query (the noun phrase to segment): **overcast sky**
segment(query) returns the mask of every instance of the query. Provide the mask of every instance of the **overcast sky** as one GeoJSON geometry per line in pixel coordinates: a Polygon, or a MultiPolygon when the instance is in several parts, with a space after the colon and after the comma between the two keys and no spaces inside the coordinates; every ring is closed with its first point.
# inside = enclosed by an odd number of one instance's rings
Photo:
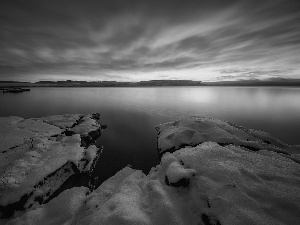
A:
{"type": "Polygon", "coordinates": [[[43,80],[102,80],[135,81],[157,79],[188,79],[204,81],[214,80],[263,79],[273,77],[300,78],[300,0],[252,0],[246,1],[216,0],[198,1],[180,0],[160,1],[126,0],[115,1],[89,0],[0,0],[0,80],[34,81],[43,80]]]}

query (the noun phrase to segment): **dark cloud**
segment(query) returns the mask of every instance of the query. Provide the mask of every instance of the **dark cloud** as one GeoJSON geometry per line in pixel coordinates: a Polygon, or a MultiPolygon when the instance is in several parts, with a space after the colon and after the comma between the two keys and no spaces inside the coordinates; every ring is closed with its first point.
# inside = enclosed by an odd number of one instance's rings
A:
{"type": "Polygon", "coordinates": [[[10,79],[34,80],[49,79],[69,79],[72,75],[79,79],[117,79],[136,80],[153,79],[163,76],[169,70],[167,78],[187,78],[203,80],[216,79],[238,79],[242,77],[264,78],[275,76],[282,76],[299,77],[300,39],[300,2],[296,0],[271,0],[263,1],[251,0],[245,1],[201,0],[188,1],[176,0],[154,0],[150,1],[136,0],[128,1],[104,0],[2,0],[0,6],[0,79],[10,79]]]}

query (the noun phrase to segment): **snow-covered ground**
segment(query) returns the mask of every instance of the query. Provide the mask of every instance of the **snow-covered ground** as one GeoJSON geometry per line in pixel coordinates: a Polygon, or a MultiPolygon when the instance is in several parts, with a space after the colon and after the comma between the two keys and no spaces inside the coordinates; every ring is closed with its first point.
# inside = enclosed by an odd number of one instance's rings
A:
{"type": "MultiPolygon", "coordinates": [[[[215,142],[206,140],[199,144],[186,141],[191,139],[190,132],[183,132],[186,128],[191,129],[193,121],[198,124],[197,116],[181,121],[176,121],[172,128],[167,124],[160,126],[159,130],[158,147],[167,146],[162,154],[161,163],[152,169],[147,176],[140,171],[126,167],[100,185],[97,189],[90,193],[86,188],[73,188],[65,191],[48,203],[40,206],[10,221],[8,225],[17,224],[46,224],[83,225],[88,224],[115,225],[120,224],[149,225],[188,224],[186,225],[231,224],[298,224],[300,220],[300,165],[297,161],[297,146],[282,145],[294,150],[292,154],[274,144],[272,137],[262,132],[251,131],[252,136],[263,134],[270,143],[263,142],[270,146],[266,149],[251,148],[243,142],[241,148],[238,142],[226,143],[222,142],[222,146],[215,142]],[[179,146],[185,146],[177,150],[173,148],[172,142],[179,146]],[[167,152],[169,147],[173,153],[167,152]],[[178,130],[182,133],[178,136],[178,130]],[[279,152],[284,150],[284,154],[279,152]]],[[[208,130],[208,134],[225,141],[228,136],[233,140],[245,141],[250,138],[244,128],[235,125],[232,130],[221,131],[216,135],[208,130]]],[[[198,125],[192,128],[196,132],[203,127],[198,125]]],[[[262,139],[258,138],[252,141],[260,145],[262,139]]],[[[220,123],[217,119],[215,127],[219,127],[220,123]]],[[[212,126],[211,119],[208,119],[210,128],[212,126]]],[[[206,118],[200,118],[204,123],[206,118]]],[[[226,122],[225,127],[231,125],[226,122]]]]}

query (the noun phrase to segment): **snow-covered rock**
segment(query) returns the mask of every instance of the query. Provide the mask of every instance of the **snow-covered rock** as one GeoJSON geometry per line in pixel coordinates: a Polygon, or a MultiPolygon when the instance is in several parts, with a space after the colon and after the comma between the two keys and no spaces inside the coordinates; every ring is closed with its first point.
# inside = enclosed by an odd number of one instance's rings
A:
{"type": "Polygon", "coordinates": [[[82,205],[85,199],[89,189],[85,187],[76,187],[71,189],[66,190],[59,195],[59,196],[52,200],[47,204],[36,208],[30,211],[10,222],[9,224],[28,224],[49,225],[57,225],[62,224],[67,225],[71,225],[74,220],[76,220],[76,214],[82,205]]]}
{"type": "Polygon", "coordinates": [[[283,154],[287,157],[292,157],[299,162],[298,155],[300,152],[300,146],[292,146],[284,143],[265,132],[246,128],[226,121],[204,117],[195,116],[159,125],[155,128],[158,132],[158,150],[161,156],[166,152],[173,152],[186,146],[194,146],[208,141],[215,142],[222,146],[231,144],[245,148],[253,151],[268,150],[283,154]]]}
{"type": "MultiPolygon", "coordinates": [[[[172,152],[167,152],[161,156],[161,164],[153,167],[147,176],[140,171],[126,167],[107,180],[91,193],[87,194],[86,189],[75,188],[65,191],[53,200],[10,221],[8,225],[36,225],[40,224],[51,225],[57,224],[72,225],[117,225],[121,224],[148,225],[209,225],[272,224],[276,225],[285,224],[298,224],[300,220],[300,164],[291,157],[286,157],[286,154],[279,153],[277,146],[270,136],[262,132],[251,131],[237,126],[228,127],[232,125],[224,122],[223,127],[217,119],[217,128],[208,129],[208,135],[217,139],[219,135],[214,135],[212,129],[219,130],[221,135],[229,133],[225,138],[220,135],[219,140],[227,140],[228,136],[233,137],[234,143],[227,143],[205,142],[198,145],[193,142],[192,146],[186,146],[172,152]],[[241,141],[245,141],[252,136],[254,142],[259,144],[264,140],[268,140],[269,149],[252,151],[249,147],[239,146],[241,141]],[[264,135],[269,139],[259,139],[264,135]]],[[[164,139],[160,139],[165,133],[161,130],[158,138],[160,145],[169,147],[173,143],[181,145],[181,141],[190,140],[189,132],[182,132],[186,128],[178,129],[178,124],[173,130],[173,136],[167,144],[163,143],[164,139]],[[173,137],[179,137],[178,141],[173,137]]],[[[296,156],[296,149],[283,143],[283,147],[292,148],[296,156]]],[[[208,128],[213,127],[210,122],[208,128]]],[[[188,124],[192,124],[191,118],[188,124]]]]}
{"type": "Polygon", "coordinates": [[[0,211],[0,215],[4,216],[8,216],[16,210],[23,210],[40,204],[46,202],[57,189],[73,174],[85,172],[89,173],[99,156],[100,150],[94,145],[89,146],[96,137],[100,135],[101,129],[101,125],[97,122],[99,118],[99,114],[91,114],[89,115],[61,115],[42,118],[26,119],[15,117],[0,118],[0,211]],[[83,138],[88,138],[89,142],[85,141],[84,145],[81,143],[83,138]],[[87,124],[87,129],[81,124],[87,124]],[[93,120],[93,126],[89,125],[93,120]]]}
{"type": "Polygon", "coordinates": [[[11,221],[9,225],[21,225],[29,224],[34,225],[42,224],[105,225],[131,224],[140,225],[177,225],[220,224],[224,225],[255,224],[297,224],[300,220],[300,164],[276,154],[266,155],[248,151],[242,148],[230,145],[224,147],[212,142],[207,142],[195,147],[184,148],[172,153],[167,153],[163,155],[161,163],[146,176],[141,171],[137,171],[127,167],[106,181],[94,191],[85,197],[81,193],[75,202],[82,205],[73,207],[73,200],[68,204],[61,204],[61,200],[69,193],[63,193],[55,199],[37,209],[28,212],[21,217],[11,221]],[[75,210],[70,213],[57,213],[56,207],[63,212],[69,212],[71,208],[75,210]],[[48,211],[54,211],[55,218],[49,216],[48,211]]]}

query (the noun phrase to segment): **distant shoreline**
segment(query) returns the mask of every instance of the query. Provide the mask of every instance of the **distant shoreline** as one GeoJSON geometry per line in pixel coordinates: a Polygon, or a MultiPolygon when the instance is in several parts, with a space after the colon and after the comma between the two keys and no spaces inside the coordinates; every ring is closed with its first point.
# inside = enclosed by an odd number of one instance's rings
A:
{"type": "Polygon", "coordinates": [[[91,81],[92,82],[84,81],[74,81],[70,80],[64,81],[40,81],[35,83],[27,82],[5,81],[0,81],[0,88],[12,88],[25,87],[29,88],[38,87],[92,87],[180,87],[187,86],[191,87],[216,86],[220,87],[224,86],[243,87],[258,87],[265,86],[300,87],[300,79],[275,79],[271,80],[251,80],[229,81],[211,82],[207,82],[187,80],[157,80],[134,82],[129,82],[107,81],[101,81],[97,82],[91,81]]]}

